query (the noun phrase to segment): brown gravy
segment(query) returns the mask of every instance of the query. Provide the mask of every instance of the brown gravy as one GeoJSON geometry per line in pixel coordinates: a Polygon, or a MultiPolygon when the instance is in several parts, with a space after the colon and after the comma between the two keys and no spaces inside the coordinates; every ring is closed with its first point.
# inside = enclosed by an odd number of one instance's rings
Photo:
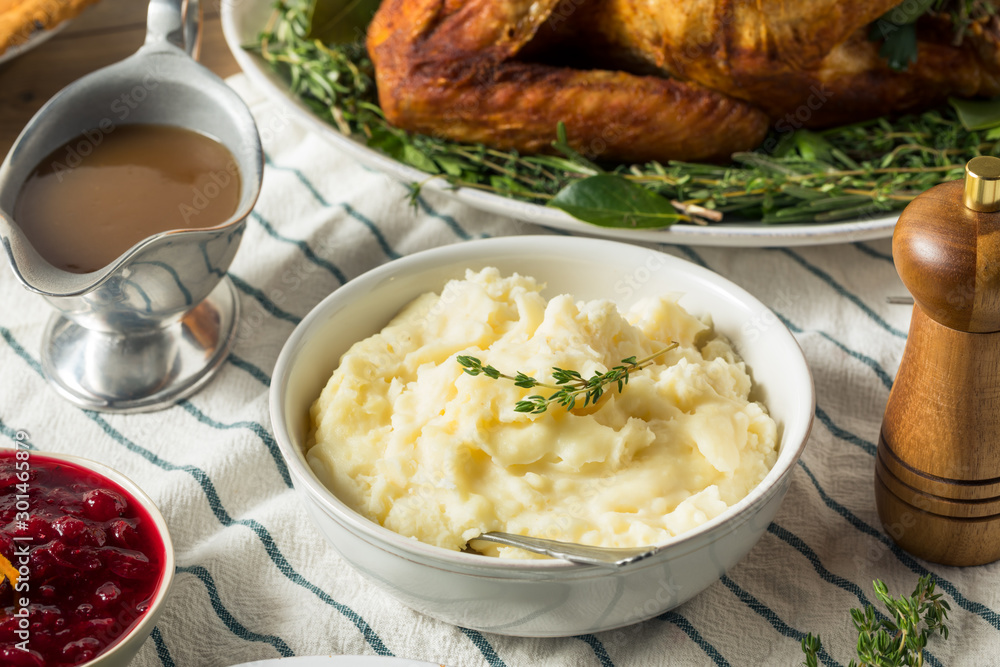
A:
{"type": "Polygon", "coordinates": [[[123,125],[106,134],[96,129],[68,142],[48,155],[27,179],[15,203],[14,218],[38,253],[55,267],[80,274],[102,268],[139,241],[158,233],[171,230],[213,227],[224,222],[236,211],[240,194],[240,177],[234,157],[221,143],[188,129],[157,125],[123,125]]]}

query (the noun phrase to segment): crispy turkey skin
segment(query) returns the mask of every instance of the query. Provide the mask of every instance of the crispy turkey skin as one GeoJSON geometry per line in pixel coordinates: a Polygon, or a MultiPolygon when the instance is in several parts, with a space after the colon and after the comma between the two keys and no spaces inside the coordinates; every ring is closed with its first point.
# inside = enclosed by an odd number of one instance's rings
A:
{"type": "Polygon", "coordinates": [[[904,73],[889,68],[868,36],[870,24],[896,5],[898,0],[384,0],[369,28],[367,46],[375,67],[380,104],[389,122],[409,131],[529,153],[550,151],[559,121],[566,124],[570,146],[591,158],[624,162],[680,160],[725,161],[733,153],[758,147],[769,128],[824,127],[937,104],[949,96],[1000,95],[1000,69],[996,36],[977,23],[964,43],[954,46],[948,21],[921,19],[917,62],[904,73]]]}

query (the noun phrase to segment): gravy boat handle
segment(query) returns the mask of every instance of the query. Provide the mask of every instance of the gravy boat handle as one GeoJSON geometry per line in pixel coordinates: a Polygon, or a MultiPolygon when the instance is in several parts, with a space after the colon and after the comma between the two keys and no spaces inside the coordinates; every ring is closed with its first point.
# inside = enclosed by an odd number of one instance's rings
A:
{"type": "Polygon", "coordinates": [[[200,43],[200,31],[201,7],[198,0],[150,0],[147,18],[147,31],[145,45],[151,45],[166,42],[181,49],[193,58],[197,60],[200,43]]]}

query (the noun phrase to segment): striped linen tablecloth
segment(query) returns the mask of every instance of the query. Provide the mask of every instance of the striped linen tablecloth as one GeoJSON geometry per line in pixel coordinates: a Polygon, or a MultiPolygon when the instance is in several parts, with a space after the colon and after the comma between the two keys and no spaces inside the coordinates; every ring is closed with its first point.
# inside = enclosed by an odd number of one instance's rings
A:
{"type": "Polygon", "coordinates": [[[1000,651],[1000,590],[998,565],[961,569],[927,564],[898,549],[882,530],[873,502],[873,457],[884,406],[906,341],[910,307],[887,304],[887,297],[906,294],[894,270],[889,240],[797,249],[743,249],[660,246],[656,248],[705,266],[744,287],[768,305],[798,338],[814,373],[818,400],[814,430],[777,518],[747,557],[708,589],[673,612],[624,629],[571,638],[527,639],[485,634],[445,624],[407,609],[357,574],[324,542],[297,498],[268,428],[268,385],[278,352],[298,321],[327,294],[370,268],[419,250],[485,237],[556,232],[477,211],[429,191],[410,206],[406,187],[361,166],[293,122],[289,115],[237,76],[230,82],[244,95],[257,118],[267,154],[263,191],[230,274],[240,294],[243,316],[239,340],[219,375],[202,392],[166,411],[128,416],[81,411],[58,398],[41,377],[38,346],[51,307],[19,286],[9,269],[0,271],[0,446],[12,447],[18,430],[27,431],[38,449],[82,455],[109,464],[140,484],[164,512],[176,549],[178,575],[160,623],[133,664],[139,667],[211,667],[290,655],[385,655],[453,665],[795,665],[803,660],[798,641],[808,632],[821,634],[827,648],[821,664],[847,665],[856,639],[848,610],[875,601],[871,580],[882,578],[894,593],[910,593],[920,575],[932,572],[952,609],[950,640],[932,640],[928,665],[996,665],[1000,651]]]}

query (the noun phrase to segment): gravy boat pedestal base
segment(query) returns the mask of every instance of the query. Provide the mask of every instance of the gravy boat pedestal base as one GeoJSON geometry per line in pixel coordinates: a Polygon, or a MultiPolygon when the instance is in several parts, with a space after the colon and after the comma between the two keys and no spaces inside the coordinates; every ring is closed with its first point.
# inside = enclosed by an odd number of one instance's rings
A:
{"type": "MultiPolygon", "coordinates": [[[[139,412],[166,408],[203,387],[227,357],[236,337],[239,315],[237,292],[226,273],[239,247],[249,215],[258,197],[263,176],[263,154],[255,122],[244,101],[229,86],[190,57],[196,46],[200,11],[197,0],[149,0],[147,42],[132,56],[79,79],[51,98],[27,125],[0,166],[0,246],[22,286],[43,297],[56,310],[41,338],[41,357],[44,374],[59,395],[82,408],[112,412],[139,412]],[[39,254],[14,216],[18,195],[34,168],[61,146],[71,146],[84,157],[109,134],[125,125],[173,126],[209,136],[227,149],[233,160],[224,169],[212,172],[210,181],[221,188],[221,178],[239,178],[240,190],[235,211],[226,220],[206,220],[207,226],[184,226],[155,233],[136,243],[102,268],[81,274],[55,265],[39,254]],[[134,102],[127,109],[121,107],[123,95],[134,102]]],[[[208,185],[193,189],[190,209],[200,214],[197,197],[212,198],[208,185]]],[[[111,238],[94,226],[98,242],[111,238]]]]}
{"type": "Polygon", "coordinates": [[[235,289],[230,279],[226,276],[208,296],[180,320],[166,327],[127,334],[94,330],[78,325],[60,313],[54,314],[44,332],[41,349],[42,369],[49,382],[62,397],[81,408],[118,413],[141,412],[165,408],[195,393],[212,378],[231,350],[238,329],[239,303],[235,289]]]}

